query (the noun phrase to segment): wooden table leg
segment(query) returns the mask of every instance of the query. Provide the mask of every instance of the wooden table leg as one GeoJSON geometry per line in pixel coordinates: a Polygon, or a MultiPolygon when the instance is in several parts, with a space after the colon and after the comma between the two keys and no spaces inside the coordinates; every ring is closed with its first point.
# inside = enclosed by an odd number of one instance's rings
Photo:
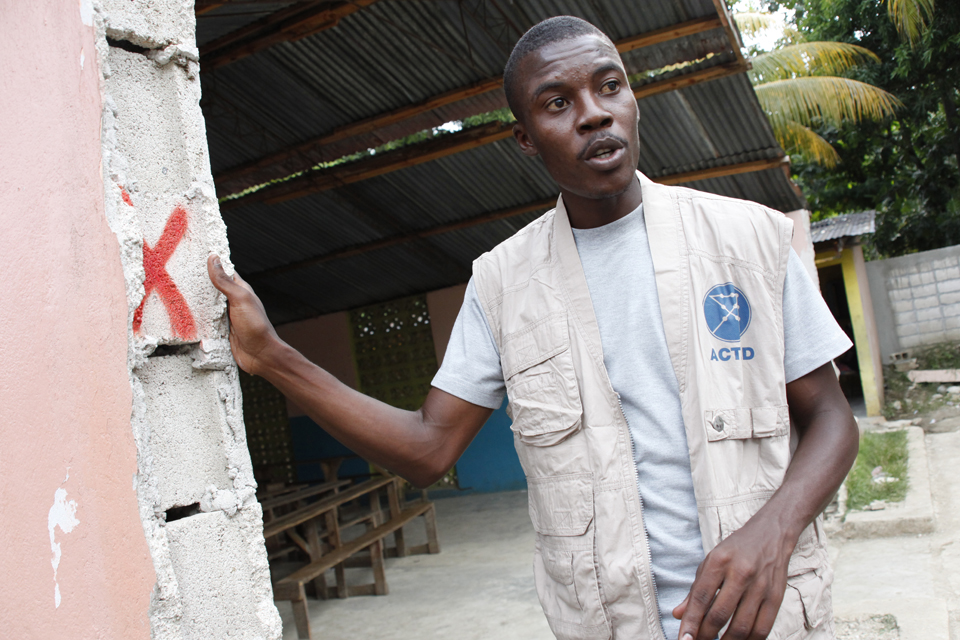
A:
{"type": "MultiPolygon", "coordinates": [[[[324,514],[328,538],[331,549],[336,550],[342,545],[342,541],[340,533],[338,513],[338,509],[333,509],[324,514]]],[[[344,563],[340,563],[334,568],[336,579],[336,589],[338,598],[346,598],[348,595],[348,591],[345,578],[345,567],[344,563]]]]}
{"type": "Polygon", "coordinates": [[[299,585],[299,598],[291,601],[293,611],[298,635],[301,640],[307,640],[311,639],[311,632],[307,602],[303,585],[299,585]]]}
{"type": "MultiPolygon", "coordinates": [[[[399,487],[400,479],[387,486],[390,515],[391,518],[398,518],[402,512],[402,507],[399,495],[399,487]]],[[[395,543],[396,551],[398,557],[404,557],[408,555],[408,550],[405,543],[403,528],[401,527],[395,531],[393,535],[395,543]]]]}
{"type": "Polygon", "coordinates": [[[431,504],[430,508],[424,513],[424,519],[428,541],[427,545],[429,554],[435,554],[440,552],[440,548],[438,536],[435,509],[435,505],[431,504]]]}
{"type": "MultiPolygon", "coordinates": [[[[311,562],[319,559],[322,555],[323,551],[323,546],[317,528],[317,520],[311,520],[305,524],[307,535],[308,554],[310,557],[311,562]]],[[[325,575],[321,573],[313,582],[316,593],[318,599],[326,600],[328,597],[327,587],[325,575]]]]}

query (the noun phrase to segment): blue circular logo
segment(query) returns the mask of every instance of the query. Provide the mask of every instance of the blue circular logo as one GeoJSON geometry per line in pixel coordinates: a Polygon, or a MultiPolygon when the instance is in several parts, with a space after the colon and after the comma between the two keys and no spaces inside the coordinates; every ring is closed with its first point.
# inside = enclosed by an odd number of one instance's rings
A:
{"type": "Polygon", "coordinates": [[[712,335],[723,341],[730,342],[737,342],[749,326],[751,318],[750,306],[744,293],[731,283],[726,283],[715,286],[708,291],[703,301],[704,315],[707,326],[712,335]]]}

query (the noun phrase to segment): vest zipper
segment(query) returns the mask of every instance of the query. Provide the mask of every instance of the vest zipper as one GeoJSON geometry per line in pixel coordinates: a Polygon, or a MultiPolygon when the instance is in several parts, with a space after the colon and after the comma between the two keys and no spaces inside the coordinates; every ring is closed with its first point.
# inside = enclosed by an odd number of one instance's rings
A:
{"type": "Polygon", "coordinates": [[[619,392],[615,392],[617,397],[621,414],[627,427],[627,433],[630,444],[632,474],[634,479],[634,486],[636,487],[641,511],[641,520],[643,524],[643,529],[646,551],[646,556],[655,598],[656,616],[658,627],[661,633],[661,637],[666,640],[666,636],[662,626],[661,612],[659,608],[659,595],[655,576],[652,567],[652,556],[650,551],[649,534],[644,515],[643,498],[640,490],[636,459],[636,447],[622,403],[622,400],[619,392]]]}

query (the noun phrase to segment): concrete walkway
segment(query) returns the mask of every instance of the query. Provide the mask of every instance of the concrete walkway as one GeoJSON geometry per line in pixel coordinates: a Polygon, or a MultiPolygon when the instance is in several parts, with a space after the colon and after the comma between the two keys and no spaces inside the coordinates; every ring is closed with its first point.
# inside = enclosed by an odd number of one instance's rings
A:
{"type": "Polygon", "coordinates": [[[901,640],[960,640],[960,431],[943,433],[927,433],[925,440],[935,523],[933,533],[886,538],[837,540],[832,543],[835,571],[834,604],[837,617],[853,618],[865,615],[892,614],[897,618],[901,640]]]}
{"type": "MultiPolygon", "coordinates": [[[[449,498],[436,501],[442,550],[441,554],[387,560],[388,597],[355,597],[344,600],[309,601],[315,640],[440,640],[551,640],[552,636],[543,617],[534,588],[532,574],[533,533],[526,511],[525,491],[449,498]]],[[[936,525],[933,533],[889,538],[835,540],[831,543],[835,569],[834,604],[838,618],[851,619],[887,614],[896,616],[902,640],[960,640],[960,431],[925,435],[936,525]]],[[[289,603],[277,603],[284,622],[284,640],[297,639],[289,603]]],[[[350,569],[347,578],[352,583],[370,582],[368,570],[350,569]]],[[[415,545],[423,538],[422,528],[417,521],[408,528],[408,540],[415,545]]]]}

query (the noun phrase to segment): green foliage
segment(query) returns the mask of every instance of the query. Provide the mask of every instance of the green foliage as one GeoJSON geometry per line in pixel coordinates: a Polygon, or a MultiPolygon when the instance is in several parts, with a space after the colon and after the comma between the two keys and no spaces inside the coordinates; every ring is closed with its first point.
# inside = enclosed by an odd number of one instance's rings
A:
{"type": "Polygon", "coordinates": [[[862,509],[875,500],[883,500],[889,502],[901,501],[905,498],[908,484],[907,473],[908,460],[906,430],[879,433],[873,432],[865,433],[860,442],[860,449],[855,463],[846,481],[848,493],[848,509],[862,509]],[[878,466],[882,468],[883,473],[898,480],[891,482],[874,482],[873,471],[878,466]]]}
{"type": "MultiPolygon", "coordinates": [[[[903,105],[893,117],[857,123],[818,122],[812,129],[835,148],[840,162],[829,170],[804,157],[793,157],[795,178],[804,190],[815,220],[846,212],[877,209],[877,231],[871,242],[878,256],[886,257],[960,244],[960,117],[956,106],[960,98],[960,13],[940,4],[925,30],[912,40],[903,38],[888,13],[890,5],[874,0],[789,0],[769,3],[771,10],[783,6],[796,10],[796,27],[807,41],[835,41],[864,47],[879,56],[879,64],[861,65],[846,72],[844,77],[872,84],[896,96],[903,105]]],[[[933,7],[924,0],[913,0],[921,14],[933,7]]]]}

